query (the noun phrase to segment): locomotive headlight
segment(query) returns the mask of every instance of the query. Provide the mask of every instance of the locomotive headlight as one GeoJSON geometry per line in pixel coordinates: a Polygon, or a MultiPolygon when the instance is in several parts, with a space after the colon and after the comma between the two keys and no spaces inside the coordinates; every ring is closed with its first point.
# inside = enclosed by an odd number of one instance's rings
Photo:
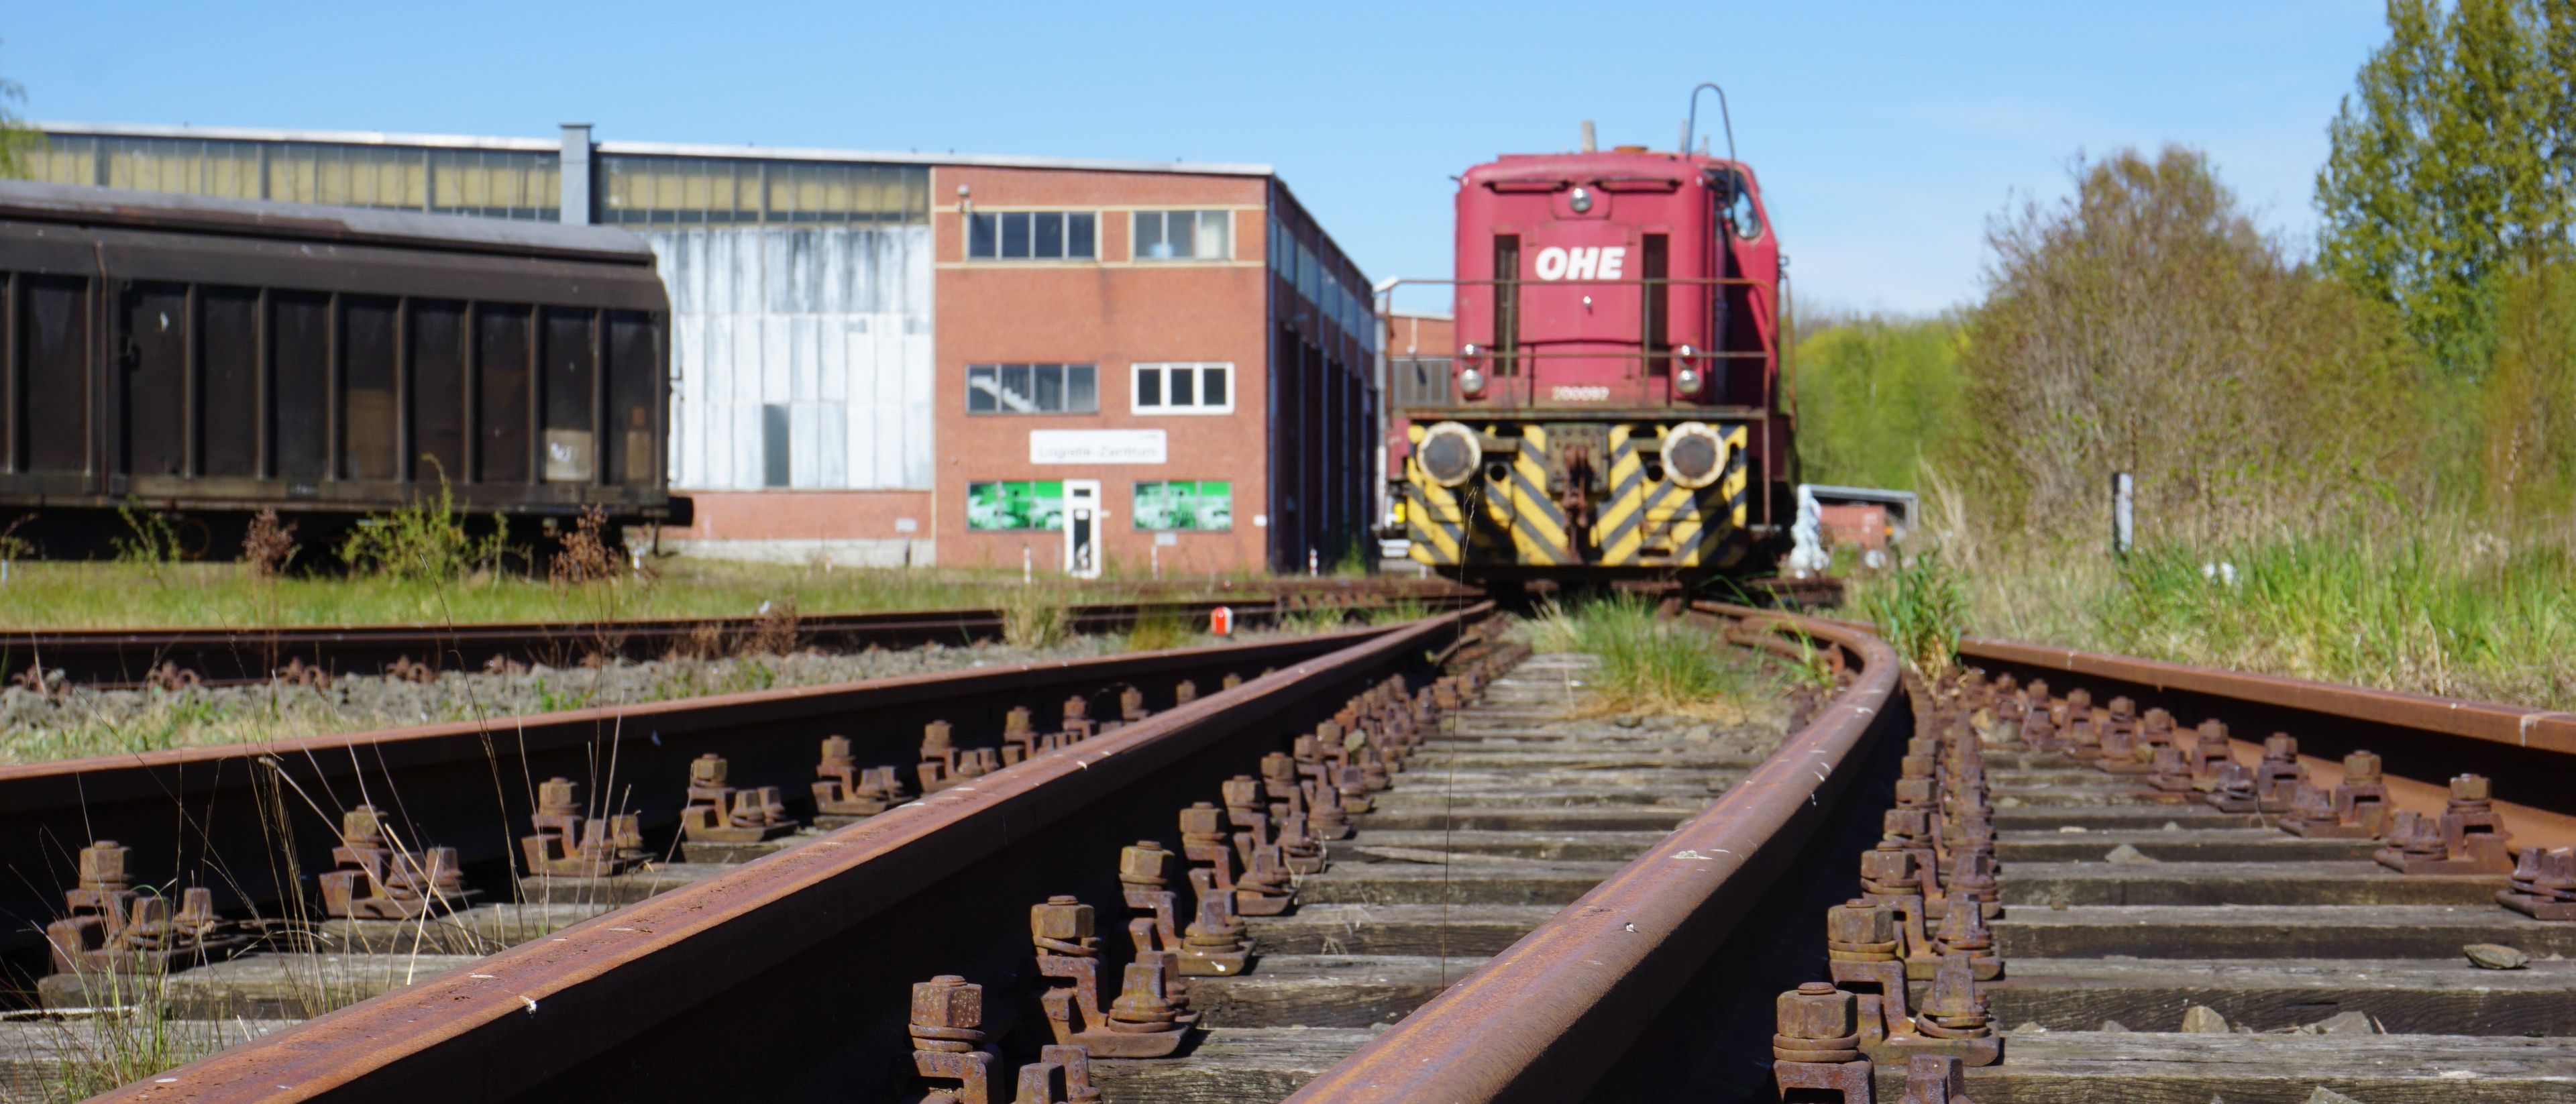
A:
{"type": "Polygon", "coordinates": [[[1685,488],[1696,489],[1707,487],[1716,481],[1725,468],[1726,446],[1718,431],[1703,423],[1692,421],[1673,426],[1664,436],[1661,448],[1663,466],[1669,480],[1685,488]]]}
{"type": "Polygon", "coordinates": [[[1444,421],[1431,426],[1424,434],[1416,450],[1415,458],[1425,474],[1441,486],[1455,487],[1465,484],[1478,472],[1483,460],[1480,439],[1476,432],[1455,421],[1444,421]]]}
{"type": "Polygon", "coordinates": [[[1683,367],[1677,371],[1674,378],[1676,390],[1686,395],[1695,394],[1700,390],[1703,380],[1700,372],[1694,367],[1683,367]]]}
{"type": "Polygon", "coordinates": [[[1575,187],[1569,195],[1569,205],[1572,211],[1577,214],[1586,214],[1594,207],[1594,200],[1588,189],[1581,187],[1575,187]]]}
{"type": "Polygon", "coordinates": [[[1470,342],[1462,350],[1461,369],[1456,379],[1463,397],[1471,399],[1481,398],[1486,384],[1486,378],[1479,366],[1484,352],[1481,347],[1470,342]]]}

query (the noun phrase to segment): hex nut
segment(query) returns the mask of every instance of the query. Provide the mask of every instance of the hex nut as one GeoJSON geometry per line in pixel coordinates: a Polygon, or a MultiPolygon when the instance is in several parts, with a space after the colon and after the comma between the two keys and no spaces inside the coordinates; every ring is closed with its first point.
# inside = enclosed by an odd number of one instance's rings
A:
{"type": "Polygon", "coordinates": [[[981,1025],[983,991],[980,985],[966,982],[959,975],[942,975],[913,986],[911,1024],[918,1026],[948,1028],[975,1028],[981,1025]]]}
{"type": "Polygon", "coordinates": [[[1069,895],[1051,896],[1047,902],[1033,906],[1030,911],[1030,926],[1033,937],[1067,943],[1078,943],[1093,936],[1095,925],[1094,908],[1069,895]]]}
{"type": "Polygon", "coordinates": [[[1781,993],[1776,1001],[1777,1033],[1787,1038],[1811,1040],[1838,1039],[1855,1033],[1855,1002],[1853,994],[1841,990],[1828,982],[1807,982],[1797,989],[1781,993]]]}

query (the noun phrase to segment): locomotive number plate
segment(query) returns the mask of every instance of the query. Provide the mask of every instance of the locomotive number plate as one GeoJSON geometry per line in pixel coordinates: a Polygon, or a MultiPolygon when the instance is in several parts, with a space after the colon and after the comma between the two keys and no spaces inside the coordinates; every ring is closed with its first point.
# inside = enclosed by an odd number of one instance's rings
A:
{"type": "Polygon", "coordinates": [[[1598,402],[1607,401],[1610,397],[1610,388],[1606,386],[1582,386],[1560,385],[1553,388],[1552,395],[1555,400],[1566,402],[1598,402]]]}

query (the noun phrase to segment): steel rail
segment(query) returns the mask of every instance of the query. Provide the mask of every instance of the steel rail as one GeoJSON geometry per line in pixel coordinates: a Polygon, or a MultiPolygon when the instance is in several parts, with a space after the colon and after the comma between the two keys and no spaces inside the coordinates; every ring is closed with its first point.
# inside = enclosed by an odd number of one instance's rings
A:
{"type": "MultiPolygon", "coordinates": [[[[1026,906],[1075,880],[1054,840],[1086,853],[1172,815],[1161,799],[1243,769],[1243,757],[1326,715],[1364,682],[1423,661],[1489,605],[1385,631],[1341,636],[1338,650],[871,818],[823,838],[489,957],[474,967],[387,994],[96,1098],[108,1101],[357,1100],[391,1102],[583,1097],[676,1099],[718,1091],[741,1099],[862,1095],[911,1048],[901,1026],[904,986],[932,973],[972,966],[989,978],[1026,959],[1026,906]]],[[[1091,881],[1107,880],[1114,841],[1091,881]]]]}
{"type": "MultiPolygon", "coordinates": [[[[0,628],[0,667],[13,675],[32,667],[61,672],[69,683],[106,689],[146,686],[165,663],[209,685],[263,684],[292,662],[333,674],[376,674],[400,658],[449,670],[480,670],[493,660],[571,666],[592,655],[652,658],[708,638],[727,645],[758,636],[766,626],[759,617],[613,619],[590,622],[524,622],[228,627],[0,628]]],[[[1275,622],[1281,614],[1326,599],[1365,606],[1409,599],[1441,611],[1461,608],[1476,598],[1473,591],[1442,585],[1337,580],[1319,583],[1291,580],[1243,596],[1075,605],[1068,607],[1070,629],[1087,633],[1121,631],[1147,619],[1166,617],[1201,623],[1220,605],[1229,606],[1246,627],[1275,622]]],[[[795,644],[845,651],[940,644],[959,645],[1002,639],[1005,615],[1000,609],[961,609],[803,615],[790,624],[795,644]]]]}
{"type": "Polygon", "coordinates": [[[2239,753],[2257,751],[2263,737],[2277,730],[2295,737],[2310,774],[2329,786],[2342,779],[2341,757],[2365,749],[2381,755],[2392,797],[2398,808],[2438,815],[2448,798],[2446,779],[2461,772],[2486,775],[2507,828],[2526,844],[2576,845],[2576,715],[2518,706],[2416,694],[2007,641],[1967,637],[1958,647],[1960,659],[1992,673],[2064,683],[2071,676],[2103,698],[2126,694],[2142,709],[2163,706],[2179,716],[2227,716],[2239,753]]]}
{"type": "Polygon", "coordinates": [[[649,839],[675,822],[690,759],[710,751],[726,756],[739,783],[785,782],[801,798],[825,735],[847,735],[862,764],[913,764],[925,722],[949,720],[962,747],[990,744],[1013,705],[1053,718],[1068,695],[1090,698],[1095,716],[1113,715],[1118,688],[1132,684],[1165,703],[1181,679],[1213,693],[1224,676],[1297,663],[1395,631],[1379,627],[1281,641],[1000,666],[883,679],[237,745],[211,746],[0,767],[0,953],[42,956],[42,925],[62,911],[61,891],[75,883],[74,854],[93,839],[132,844],[138,884],[198,884],[214,889],[219,907],[261,906],[282,898],[296,871],[329,870],[336,837],[307,812],[310,801],[326,820],[365,800],[382,808],[400,839],[457,848],[469,875],[512,854],[533,810],[536,781],[558,775],[579,780],[605,811],[640,812],[649,839]],[[281,823],[323,828],[278,837],[281,823]]]}
{"type": "MultiPolygon", "coordinates": [[[[2240,751],[2257,750],[2263,737],[2277,730],[2298,738],[2308,770],[2329,786],[2341,779],[2340,757],[2354,750],[2370,750],[2382,755],[2393,796],[2401,808],[2437,814],[2447,799],[2446,777],[2467,771],[2488,776],[2508,828],[2530,842],[2558,846],[2576,845],[2576,713],[2239,671],[1991,638],[1965,637],[1957,644],[1960,660],[1991,673],[2063,683],[2071,676],[2103,697],[2129,695],[2140,709],[2163,706],[2177,715],[2227,717],[2235,727],[2231,734],[2240,751]]],[[[1732,605],[1711,605],[1729,617],[1761,619],[1786,616],[1775,611],[1732,605]]],[[[1805,616],[1803,622],[1875,633],[1870,622],[1805,616]]]]}
{"type": "Polygon", "coordinates": [[[1563,1101],[1582,1098],[1625,1056],[1791,866],[1793,858],[1827,821],[1843,816],[1842,802],[1891,738],[1901,744],[1911,718],[1892,650],[1875,636],[1834,626],[1782,618],[1845,656],[1858,675],[1815,719],[1708,809],[1482,967],[1289,1098],[1301,1104],[1387,1102],[1563,1101]]]}

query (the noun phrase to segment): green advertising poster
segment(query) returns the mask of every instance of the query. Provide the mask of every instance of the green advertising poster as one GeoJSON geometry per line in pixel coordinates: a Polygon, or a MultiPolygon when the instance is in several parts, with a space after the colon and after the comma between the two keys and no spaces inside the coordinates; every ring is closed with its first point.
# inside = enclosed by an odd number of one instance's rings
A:
{"type": "Polygon", "coordinates": [[[967,490],[967,525],[970,530],[1049,530],[1061,528],[1064,496],[1062,481],[991,481],[969,483],[967,490]]]}
{"type": "Polygon", "coordinates": [[[1229,531],[1232,523],[1231,481],[1139,481],[1134,488],[1134,527],[1139,530],[1162,531],[1229,531]]]}

